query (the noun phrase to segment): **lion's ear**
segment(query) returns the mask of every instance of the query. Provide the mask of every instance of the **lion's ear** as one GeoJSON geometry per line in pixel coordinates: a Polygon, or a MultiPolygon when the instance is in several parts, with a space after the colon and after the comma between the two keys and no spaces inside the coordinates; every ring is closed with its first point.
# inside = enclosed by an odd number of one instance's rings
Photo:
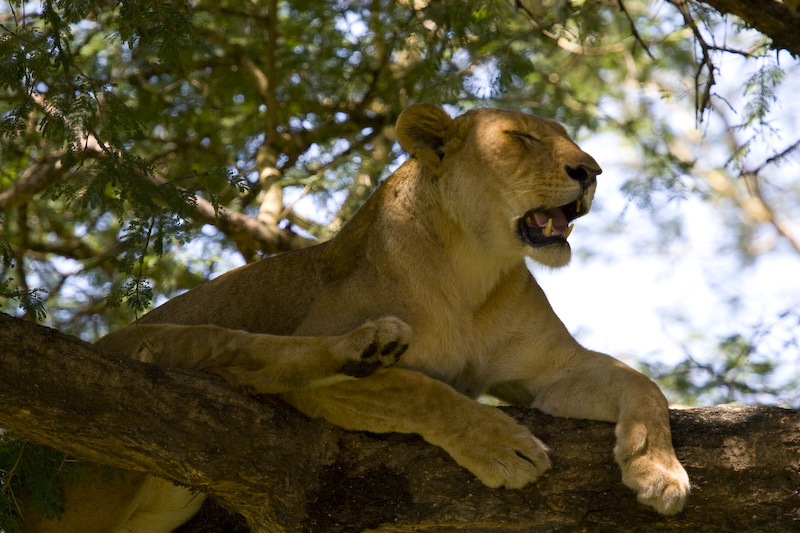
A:
{"type": "Polygon", "coordinates": [[[453,121],[447,113],[434,105],[421,103],[410,106],[401,113],[398,119],[396,130],[397,139],[401,146],[411,155],[417,157],[423,164],[434,165],[440,161],[444,154],[442,150],[448,138],[453,121]]]}

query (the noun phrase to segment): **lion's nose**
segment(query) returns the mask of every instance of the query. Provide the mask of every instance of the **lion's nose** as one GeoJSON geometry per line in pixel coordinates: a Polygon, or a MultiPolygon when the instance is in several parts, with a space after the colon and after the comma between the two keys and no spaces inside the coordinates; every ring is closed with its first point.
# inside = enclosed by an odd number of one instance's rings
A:
{"type": "Polygon", "coordinates": [[[581,185],[586,186],[595,181],[597,175],[603,172],[598,168],[594,168],[581,164],[576,167],[565,166],[565,170],[569,177],[579,182],[581,185]]]}

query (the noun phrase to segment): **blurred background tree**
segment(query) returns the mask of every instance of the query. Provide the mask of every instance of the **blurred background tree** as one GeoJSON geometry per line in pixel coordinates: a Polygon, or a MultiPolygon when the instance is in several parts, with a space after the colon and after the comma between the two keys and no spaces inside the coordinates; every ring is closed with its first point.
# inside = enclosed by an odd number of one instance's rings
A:
{"type": "MultiPolygon", "coordinates": [[[[471,1],[381,0],[192,0],[45,0],[0,2],[0,309],[91,340],[132,320],[146,310],[237,265],[323,240],[340,228],[404,155],[394,141],[393,123],[405,105],[425,101],[443,105],[453,115],[481,105],[517,109],[560,120],[604,168],[596,211],[576,227],[574,279],[535,271],[545,284],[559,285],[553,300],[560,315],[595,299],[622,324],[649,306],[671,339],[638,339],[630,361],[655,375],[673,401],[696,404],[730,401],[800,404],[796,388],[800,310],[800,183],[796,97],[798,86],[797,42],[756,19],[771,16],[796,29],[797,13],[787,5],[770,0],[753,16],[745,2],[618,0],[471,1]],[[612,310],[621,292],[592,294],[607,282],[596,274],[603,262],[622,272],[622,261],[639,265],[637,275],[648,276],[695,257],[698,246],[714,268],[703,280],[720,298],[709,305],[674,289],[655,302],[644,293],[612,310]],[[757,286],[765,262],[783,267],[766,275],[779,296],[763,311],[748,315],[747,286],[757,286]],[[728,328],[705,330],[687,310],[708,308],[707,315],[728,328]],[[716,238],[698,243],[696,237],[713,224],[716,238]]],[[[597,337],[603,328],[590,317],[564,320],[587,345],[615,353],[629,350],[612,332],[607,348],[597,337]]],[[[677,267],[667,285],[690,285],[677,267]]]]}

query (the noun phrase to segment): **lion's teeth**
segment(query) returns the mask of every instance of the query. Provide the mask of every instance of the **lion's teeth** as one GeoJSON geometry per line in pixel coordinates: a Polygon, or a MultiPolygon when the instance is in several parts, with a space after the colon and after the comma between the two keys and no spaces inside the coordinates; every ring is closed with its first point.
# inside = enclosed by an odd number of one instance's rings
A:
{"type": "Polygon", "coordinates": [[[525,217],[524,221],[526,225],[526,226],[530,228],[535,227],[535,223],[531,215],[529,215],[525,217]]]}
{"type": "Polygon", "coordinates": [[[576,202],[576,212],[579,214],[582,206],[582,202],[579,198],[576,202]]]}
{"type": "Polygon", "coordinates": [[[552,236],[554,232],[553,225],[553,219],[549,218],[547,223],[545,227],[543,229],[543,234],[548,237],[552,236]]]}
{"type": "Polygon", "coordinates": [[[572,231],[574,227],[574,224],[571,224],[568,228],[564,236],[565,239],[568,238],[572,231]]]}

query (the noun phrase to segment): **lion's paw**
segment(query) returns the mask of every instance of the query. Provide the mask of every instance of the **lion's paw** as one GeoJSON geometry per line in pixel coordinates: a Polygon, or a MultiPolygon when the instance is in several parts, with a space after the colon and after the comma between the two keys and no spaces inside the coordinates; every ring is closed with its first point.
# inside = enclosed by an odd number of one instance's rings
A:
{"type": "Polygon", "coordinates": [[[624,439],[620,441],[618,432],[618,443],[615,454],[622,471],[622,482],[635,491],[639,502],[652,507],[661,514],[673,515],[681,511],[690,492],[690,483],[687,473],[676,457],[671,445],[666,445],[659,448],[648,444],[648,439],[643,438],[643,427],[639,426],[634,438],[630,440],[624,439]],[[625,445],[637,442],[641,445],[629,447],[625,445]]]}
{"type": "Polygon", "coordinates": [[[500,487],[519,489],[538,479],[551,465],[548,455],[548,448],[524,427],[502,413],[498,409],[497,414],[502,415],[489,422],[482,422],[459,444],[458,449],[448,450],[457,462],[469,470],[486,485],[493,488],[500,487]]]}
{"type": "Polygon", "coordinates": [[[411,339],[411,328],[403,321],[393,317],[386,317],[366,324],[344,336],[337,346],[337,352],[346,360],[341,368],[341,372],[346,375],[357,378],[366,377],[381,369],[393,366],[407,349],[411,339]]]}
{"type": "Polygon", "coordinates": [[[688,476],[681,464],[675,459],[666,462],[653,460],[648,454],[632,460],[623,470],[623,482],[629,487],[636,491],[638,502],[650,506],[660,513],[666,515],[674,515],[682,510],[690,491],[690,484],[688,476]]]}

